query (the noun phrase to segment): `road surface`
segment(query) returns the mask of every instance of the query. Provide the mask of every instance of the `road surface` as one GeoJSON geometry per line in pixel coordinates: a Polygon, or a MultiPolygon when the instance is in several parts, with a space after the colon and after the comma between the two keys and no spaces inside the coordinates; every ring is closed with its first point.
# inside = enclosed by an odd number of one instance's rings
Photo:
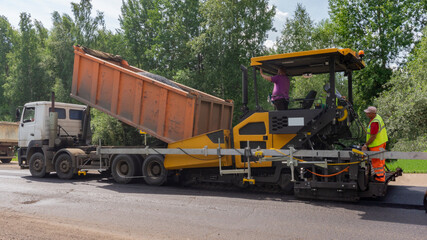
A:
{"type": "Polygon", "coordinates": [[[227,189],[218,189],[170,186],[155,187],[140,183],[121,185],[102,177],[98,174],[91,174],[69,181],[58,179],[55,174],[43,179],[31,177],[28,170],[21,170],[12,165],[0,164],[0,239],[246,239],[427,239],[427,214],[423,210],[383,204],[379,201],[372,201],[357,203],[349,203],[318,201],[306,201],[298,200],[291,196],[275,193],[247,191],[231,191],[227,189]]]}

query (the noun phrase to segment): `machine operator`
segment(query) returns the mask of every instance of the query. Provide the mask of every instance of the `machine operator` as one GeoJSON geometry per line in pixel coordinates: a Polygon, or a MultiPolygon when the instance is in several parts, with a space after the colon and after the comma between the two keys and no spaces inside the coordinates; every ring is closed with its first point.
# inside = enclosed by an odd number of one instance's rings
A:
{"type": "Polygon", "coordinates": [[[262,69],[260,69],[260,73],[262,77],[266,80],[274,83],[274,88],[273,90],[271,99],[275,107],[275,110],[286,110],[288,109],[289,101],[289,93],[290,81],[287,75],[286,74],[286,69],[283,67],[279,67],[277,74],[278,75],[272,76],[268,76],[264,74],[262,69]]]}

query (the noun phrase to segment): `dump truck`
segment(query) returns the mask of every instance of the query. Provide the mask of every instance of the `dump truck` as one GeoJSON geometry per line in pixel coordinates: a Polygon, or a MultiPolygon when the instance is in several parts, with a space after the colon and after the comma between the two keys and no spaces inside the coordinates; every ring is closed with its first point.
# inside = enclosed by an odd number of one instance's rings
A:
{"type": "Polygon", "coordinates": [[[370,158],[377,157],[393,159],[402,158],[427,159],[427,153],[377,152],[362,152],[355,148],[342,145],[341,140],[351,138],[350,125],[358,119],[352,105],[352,73],[366,67],[362,57],[350,49],[325,49],[256,57],[251,59],[253,74],[256,107],[252,111],[248,106],[248,69],[242,65],[242,111],[238,123],[232,127],[234,103],[230,100],[224,100],[131,66],[119,56],[75,46],[74,64],[71,97],[86,105],[73,105],[64,103],[46,102],[29,103],[25,105],[20,122],[19,163],[28,165],[32,176],[43,177],[55,171],[59,178],[68,179],[90,170],[97,170],[112,176],[117,183],[128,183],[137,178],[143,178],[148,185],[162,185],[171,180],[187,184],[198,182],[221,183],[231,183],[241,187],[252,185],[272,185],[301,198],[355,201],[364,197],[385,197],[388,182],[394,180],[401,172],[388,172],[386,183],[372,182],[370,158]],[[259,106],[257,90],[257,69],[262,68],[264,72],[275,74],[280,66],[286,67],[288,76],[310,76],[318,74],[328,74],[328,83],[325,87],[326,96],[322,104],[316,104],[316,93],[311,92],[306,98],[296,99],[298,107],[280,111],[266,111],[259,106]],[[163,144],[155,146],[146,145],[131,147],[89,145],[90,108],[95,108],[161,140],[163,144]],[[341,72],[347,76],[348,85],[347,99],[342,98],[336,89],[335,74],[341,72]],[[26,114],[34,110],[35,120],[28,121],[26,114]],[[337,150],[338,144],[343,149],[337,150]]]}
{"type": "Polygon", "coordinates": [[[9,163],[15,155],[15,149],[18,145],[18,123],[14,122],[8,122],[0,121],[0,159],[2,163],[9,163]]]}

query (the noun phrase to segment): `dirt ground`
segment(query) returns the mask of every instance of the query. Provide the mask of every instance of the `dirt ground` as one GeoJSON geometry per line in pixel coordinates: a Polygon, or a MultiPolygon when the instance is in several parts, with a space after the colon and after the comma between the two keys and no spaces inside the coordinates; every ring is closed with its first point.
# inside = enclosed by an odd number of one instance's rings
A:
{"type": "MultiPolygon", "coordinates": [[[[107,234],[94,228],[84,227],[78,224],[67,223],[58,221],[52,221],[52,219],[45,219],[35,216],[2,208],[0,211],[0,240],[24,240],[43,239],[47,240],[66,239],[80,239],[84,240],[99,239],[129,239],[119,235],[111,234],[107,234]]],[[[0,170],[19,170],[20,168],[17,162],[13,162],[6,164],[0,162],[0,170]]],[[[28,171],[28,169],[24,169],[21,171],[28,171]]]]}
{"type": "Polygon", "coordinates": [[[0,169],[6,170],[11,169],[17,170],[21,168],[19,167],[18,162],[14,161],[11,162],[6,164],[1,162],[0,160],[0,169]]]}
{"type": "Polygon", "coordinates": [[[32,216],[1,209],[0,212],[0,240],[26,240],[43,239],[47,240],[68,239],[90,240],[95,239],[104,239],[108,240],[119,239],[131,239],[125,237],[113,234],[109,234],[90,228],[84,228],[84,227],[67,223],[55,222],[50,219],[46,220],[32,216]]]}

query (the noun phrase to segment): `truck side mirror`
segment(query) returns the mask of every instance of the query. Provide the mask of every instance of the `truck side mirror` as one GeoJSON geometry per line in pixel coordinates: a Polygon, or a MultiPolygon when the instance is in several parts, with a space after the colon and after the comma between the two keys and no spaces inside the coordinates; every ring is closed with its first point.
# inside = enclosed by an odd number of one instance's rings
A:
{"type": "Polygon", "coordinates": [[[19,121],[21,116],[21,114],[19,108],[16,108],[16,112],[15,115],[16,121],[19,121]]]}

